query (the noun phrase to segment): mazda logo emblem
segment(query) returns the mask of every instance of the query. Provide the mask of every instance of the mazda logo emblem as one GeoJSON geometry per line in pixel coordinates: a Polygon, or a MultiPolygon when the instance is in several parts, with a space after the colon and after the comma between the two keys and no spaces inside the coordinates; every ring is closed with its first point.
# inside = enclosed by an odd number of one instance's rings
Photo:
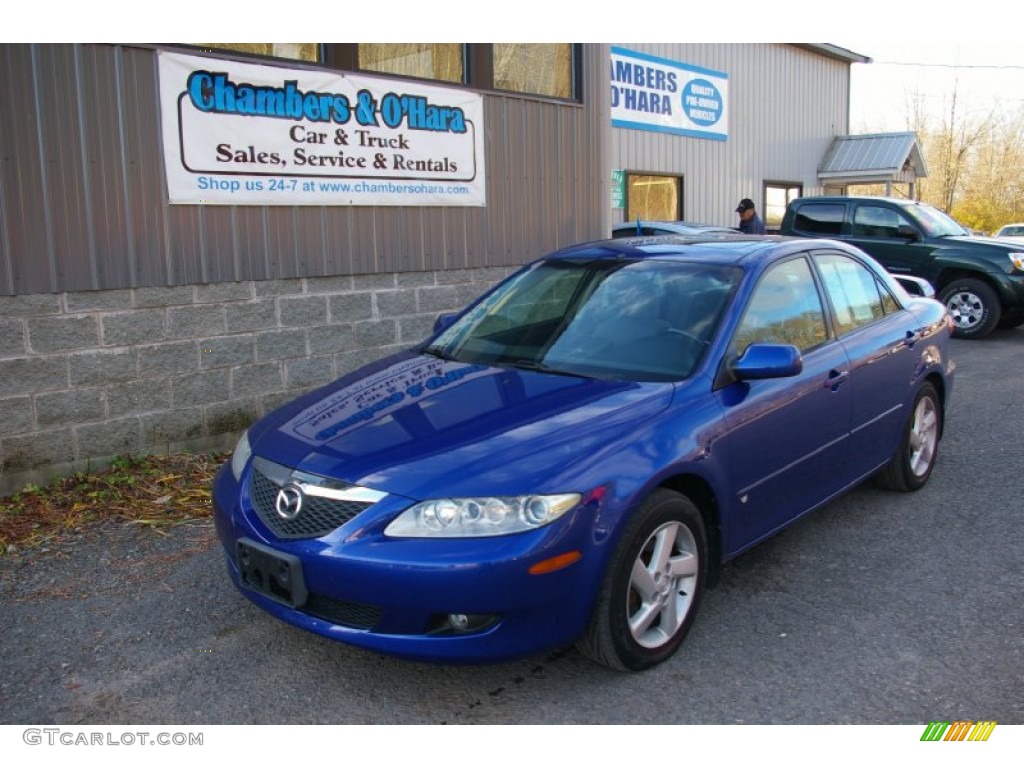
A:
{"type": "Polygon", "coordinates": [[[289,483],[280,489],[277,495],[275,505],[276,511],[280,518],[286,521],[291,521],[296,519],[300,513],[303,507],[304,495],[300,487],[294,483],[289,483]]]}

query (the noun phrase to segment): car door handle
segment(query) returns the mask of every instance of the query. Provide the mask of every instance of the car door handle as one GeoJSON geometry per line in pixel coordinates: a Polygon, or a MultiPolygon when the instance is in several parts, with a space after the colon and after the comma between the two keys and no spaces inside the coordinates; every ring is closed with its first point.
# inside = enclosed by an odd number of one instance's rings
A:
{"type": "Polygon", "coordinates": [[[907,331],[905,336],[904,343],[905,346],[912,349],[917,342],[921,337],[921,331],[907,331]]]}
{"type": "Polygon", "coordinates": [[[833,369],[829,373],[822,387],[835,391],[849,378],[849,372],[845,370],[841,371],[833,369]]]}

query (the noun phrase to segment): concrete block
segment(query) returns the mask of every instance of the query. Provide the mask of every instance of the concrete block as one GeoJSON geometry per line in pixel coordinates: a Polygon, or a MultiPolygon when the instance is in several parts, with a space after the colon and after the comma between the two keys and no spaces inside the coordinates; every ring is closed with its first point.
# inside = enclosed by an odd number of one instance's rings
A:
{"type": "Polygon", "coordinates": [[[356,322],[354,321],[373,319],[373,298],[370,292],[356,293],[332,296],[329,301],[330,319],[333,323],[356,322]]]}
{"type": "Polygon", "coordinates": [[[356,343],[357,347],[363,348],[379,347],[396,343],[398,339],[397,330],[397,322],[391,319],[379,321],[365,321],[354,324],[356,343]]]}
{"type": "Polygon", "coordinates": [[[407,315],[417,314],[417,298],[415,289],[408,288],[392,291],[378,291],[373,294],[377,308],[377,317],[384,319],[407,315]]]}
{"type": "Polygon", "coordinates": [[[131,309],[134,305],[132,289],[114,289],[104,290],[71,292],[64,294],[64,302],[68,313],[101,310],[124,310],[131,309]]]}
{"type": "Polygon", "coordinates": [[[293,330],[271,331],[256,334],[256,360],[260,362],[283,359],[301,358],[306,356],[306,331],[298,329],[293,330]]]}
{"type": "Polygon", "coordinates": [[[228,369],[217,369],[193,374],[175,377],[171,379],[172,394],[172,404],[174,408],[189,407],[228,400],[230,396],[230,377],[228,369]]]}
{"type": "Polygon", "coordinates": [[[101,315],[101,320],[103,345],[124,346],[158,342],[166,337],[165,316],[164,308],[155,308],[101,315]]]}
{"type": "Polygon", "coordinates": [[[333,357],[328,356],[286,361],[285,366],[286,385],[289,390],[302,389],[307,389],[327,383],[335,378],[333,357]]]}
{"type": "Polygon", "coordinates": [[[137,375],[135,351],[130,349],[102,350],[68,355],[68,362],[71,386],[75,387],[108,384],[133,380],[137,375]]]}
{"type": "Polygon", "coordinates": [[[231,369],[231,400],[248,398],[259,395],[282,391],[284,388],[281,362],[270,362],[243,366],[231,369]]]}
{"type": "Polygon", "coordinates": [[[226,331],[226,325],[224,307],[217,305],[201,305],[184,307],[172,307],[168,309],[168,335],[172,338],[197,338],[206,336],[223,335],[226,331]]]}
{"type": "Polygon", "coordinates": [[[140,420],[136,417],[131,417],[109,420],[99,423],[74,427],[79,457],[97,458],[137,453],[142,445],[140,420]]]}
{"type": "Polygon", "coordinates": [[[254,336],[222,336],[199,341],[201,369],[228,367],[246,364],[254,361],[254,336]]]}
{"type": "Polygon", "coordinates": [[[138,288],[134,289],[134,302],[136,307],[167,307],[194,304],[195,287],[191,285],[185,286],[173,286],[138,288]]]}
{"type": "Polygon", "coordinates": [[[240,333],[273,328],[278,326],[277,309],[273,300],[269,299],[264,299],[254,302],[232,303],[225,306],[226,323],[227,333],[240,333]]]}
{"type": "Polygon", "coordinates": [[[170,382],[166,379],[142,379],[134,381],[110,385],[106,389],[108,416],[114,418],[134,414],[153,412],[171,408],[171,393],[170,382]]]}
{"type": "Polygon", "coordinates": [[[327,296],[302,296],[300,297],[283,297],[278,299],[280,323],[282,327],[298,327],[307,328],[327,322],[327,296]]]}
{"type": "Polygon", "coordinates": [[[62,425],[77,424],[101,420],[106,417],[105,402],[105,395],[102,389],[94,387],[85,387],[79,389],[48,393],[42,393],[35,396],[35,409],[37,424],[40,429],[62,425]]]}
{"type": "Polygon", "coordinates": [[[28,318],[29,349],[37,353],[47,353],[94,348],[98,346],[99,337],[97,317],[90,315],[84,316],[67,316],[28,318]]]}
{"type": "Polygon", "coordinates": [[[0,399],[0,414],[4,414],[0,421],[0,436],[31,432],[33,428],[33,415],[32,398],[26,395],[24,396],[0,399]]]}
{"type": "Polygon", "coordinates": [[[353,326],[347,322],[342,324],[324,325],[308,329],[307,336],[310,355],[316,355],[327,354],[350,350],[355,348],[355,338],[353,326]]]}
{"type": "Polygon", "coordinates": [[[198,370],[199,364],[198,341],[190,340],[141,347],[137,350],[138,358],[138,375],[142,378],[158,377],[198,370]]]}
{"type": "Polygon", "coordinates": [[[203,432],[202,419],[202,412],[199,407],[170,410],[141,416],[141,422],[143,446],[147,448],[163,446],[170,443],[194,439],[201,436],[203,432]]]}
{"type": "Polygon", "coordinates": [[[38,392],[64,389],[68,389],[68,362],[65,356],[50,356],[46,357],[27,357],[0,359],[0,396],[30,394],[38,392]]]}
{"type": "Polygon", "coordinates": [[[60,294],[33,294],[21,296],[0,296],[0,316],[28,317],[32,316],[60,314],[61,310],[60,294]]]}
{"type": "Polygon", "coordinates": [[[63,462],[69,462],[74,458],[73,443],[70,428],[38,432],[30,435],[7,437],[0,439],[0,474],[42,467],[63,462]]]}
{"type": "Polygon", "coordinates": [[[195,304],[216,303],[218,304],[228,302],[251,300],[255,295],[253,283],[249,281],[238,282],[203,284],[195,286],[195,304]]]}
{"type": "Polygon", "coordinates": [[[6,318],[0,317],[0,358],[25,356],[28,352],[25,331],[25,321],[18,318],[6,318]]]}

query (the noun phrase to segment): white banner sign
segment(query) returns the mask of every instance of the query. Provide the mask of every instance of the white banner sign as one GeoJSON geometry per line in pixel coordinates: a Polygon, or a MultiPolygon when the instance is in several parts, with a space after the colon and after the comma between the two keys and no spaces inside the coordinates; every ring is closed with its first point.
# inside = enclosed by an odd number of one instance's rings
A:
{"type": "Polygon", "coordinates": [[[164,154],[171,204],[277,205],[485,206],[482,96],[467,91],[345,73],[285,68],[163,52],[158,56],[164,154]]]}
{"type": "Polygon", "coordinates": [[[723,141],[728,139],[728,78],[727,74],[664,59],[616,47],[611,47],[611,119],[614,127],[655,131],[723,141]]]}

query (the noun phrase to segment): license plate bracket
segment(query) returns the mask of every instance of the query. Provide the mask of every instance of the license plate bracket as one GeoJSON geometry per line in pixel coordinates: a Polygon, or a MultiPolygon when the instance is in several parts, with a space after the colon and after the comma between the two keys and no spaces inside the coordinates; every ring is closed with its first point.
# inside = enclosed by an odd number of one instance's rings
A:
{"type": "Polygon", "coordinates": [[[308,594],[304,582],[301,562],[296,556],[277,551],[246,538],[242,538],[236,541],[236,558],[241,582],[245,587],[293,608],[298,608],[306,602],[308,594]]]}

